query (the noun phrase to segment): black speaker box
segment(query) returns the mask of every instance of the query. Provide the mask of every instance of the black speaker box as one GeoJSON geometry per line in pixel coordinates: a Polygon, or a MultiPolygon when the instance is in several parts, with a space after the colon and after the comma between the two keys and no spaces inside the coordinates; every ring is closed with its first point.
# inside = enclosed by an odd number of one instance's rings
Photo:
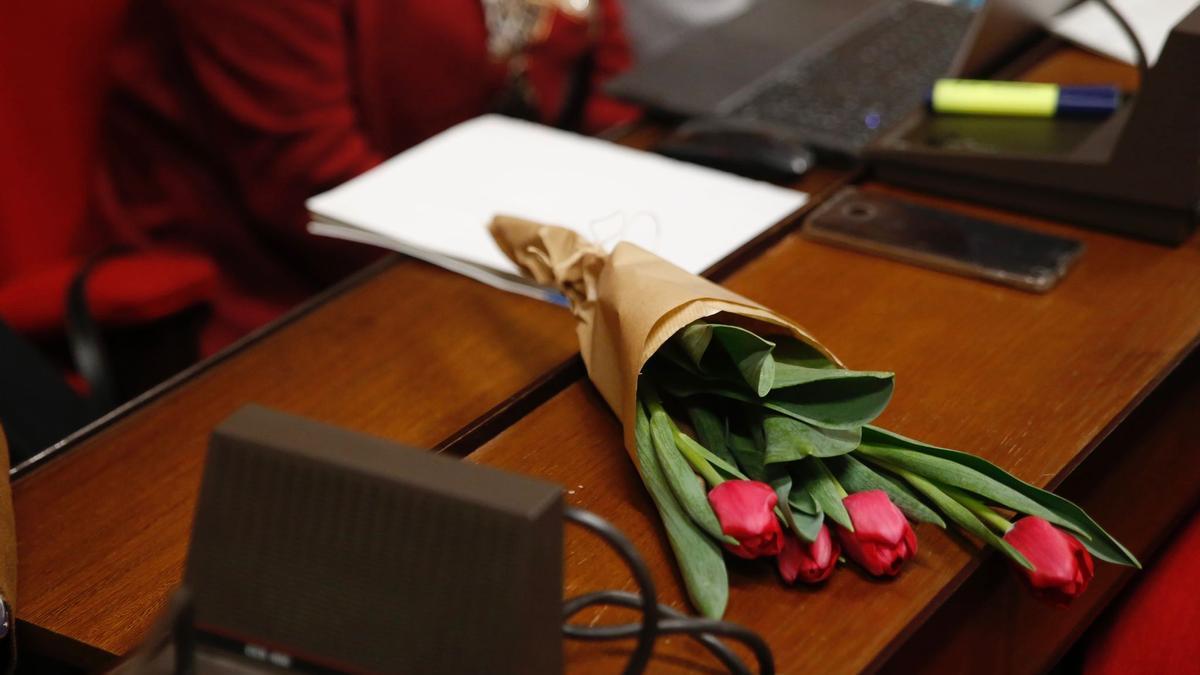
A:
{"type": "Polygon", "coordinates": [[[184,580],[194,596],[197,639],[205,650],[262,662],[269,667],[308,671],[407,673],[556,673],[562,670],[561,622],[563,507],[561,489],[555,485],[452,459],[255,406],[247,406],[225,421],[211,437],[184,580]]]}

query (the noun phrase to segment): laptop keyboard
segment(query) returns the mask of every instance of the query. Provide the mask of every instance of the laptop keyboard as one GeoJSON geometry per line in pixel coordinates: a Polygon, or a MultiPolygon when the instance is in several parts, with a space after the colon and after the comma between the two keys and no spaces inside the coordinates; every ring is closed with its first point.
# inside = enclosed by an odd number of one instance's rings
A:
{"type": "Polygon", "coordinates": [[[971,19],[969,11],[913,0],[895,3],[856,22],[855,30],[815,57],[806,52],[802,58],[780,65],[744,92],[724,117],[760,124],[811,142],[819,148],[854,155],[877,133],[923,103],[934,80],[946,74],[971,19]]]}

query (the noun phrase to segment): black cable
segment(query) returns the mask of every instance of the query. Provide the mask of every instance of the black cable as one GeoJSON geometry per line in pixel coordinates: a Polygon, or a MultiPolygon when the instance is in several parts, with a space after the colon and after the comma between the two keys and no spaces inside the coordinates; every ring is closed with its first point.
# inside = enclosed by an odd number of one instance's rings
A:
{"type": "Polygon", "coordinates": [[[1141,87],[1145,84],[1149,69],[1148,59],[1144,48],[1131,25],[1123,15],[1107,0],[1095,0],[1099,5],[1108,13],[1126,35],[1135,50],[1141,87]]]}
{"type": "MultiPolygon", "coordinates": [[[[723,635],[736,639],[749,647],[758,660],[760,672],[765,674],[774,673],[773,657],[768,646],[759,636],[748,629],[732,623],[692,618],[668,606],[660,604],[659,611],[670,618],[659,623],[658,632],[665,634],[685,634],[695,639],[708,649],[730,672],[739,675],[753,675],[739,656],[714,635],[723,635]]],[[[640,606],[641,598],[635,594],[623,591],[602,591],[572,598],[564,607],[566,614],[572,615],[589,606],[607,604],[636,608],[640,606]]],[[[640,628],[640,624],[628,624],[593,627],[586,627],[568,624],[564,626],[564,633],[570,638],[588,641],[610,640],[631,637],[640,628]]]]}
{"type": "Polygon", "coordinates": [[[659,604],[651,575],[636,549],[618,529],[596,514],[574,507],[568,507],[564,514],[565,519],[589,529],[609,543],[629,566],[639,590],[637,594],[621,591],[601,591],[569,599],[563,604],[564,635],[570,639],[593,641],[637,637],[637,645],[623,672],[632,675],[643,672],[653,651],[654,643],[659,634],[685,634],[696,639],[713,653],[730,671],[739,675],[750,675],[750,671],[736,654],[715,637],[721,635],[737,640],[750,648],[758,661],[760,674],[770,675],[774,673],[773,657],[766,642],[750,629],[729,622],[689,617],[669,607],[659,604]],[[584,608],[602,603],[642,609],[642,622],[610,626],[587,627],[568,624],[569,619],[584,608]]]}
{"type": "Polygon", "coordinates": [[[642,622],[637,633],[637,645],[624,670],[625,675],[633,675],[643,672],[652,653],[657,632],[658,614],[657,594],[651,575],[636,549],[624,535],[606,520],[591,512],[574,507],[566,507],[564,514],[565,519],[591,530],[612,546],[629,567],[633,575],[641,596],[642,622]]]}

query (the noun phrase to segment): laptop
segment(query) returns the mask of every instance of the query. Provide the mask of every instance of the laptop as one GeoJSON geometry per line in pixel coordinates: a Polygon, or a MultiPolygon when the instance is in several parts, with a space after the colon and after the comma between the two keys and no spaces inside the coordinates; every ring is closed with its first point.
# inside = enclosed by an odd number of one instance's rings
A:
{"type": "Polygon", "coordinates": [[[1062,0],[991,0],[980,10],[919,0],[763,0],[743,14],[727,22],[697,30],[672,49],[608,83],[608,93],[675,117],[719,119],[733,128],[755,129],[810,145],[824,158],[854,158],[883,130],[923,104],[934,81],[951,73],[978,73],[1034,32],[1052,6],[1061,10],[1062,0]]]}

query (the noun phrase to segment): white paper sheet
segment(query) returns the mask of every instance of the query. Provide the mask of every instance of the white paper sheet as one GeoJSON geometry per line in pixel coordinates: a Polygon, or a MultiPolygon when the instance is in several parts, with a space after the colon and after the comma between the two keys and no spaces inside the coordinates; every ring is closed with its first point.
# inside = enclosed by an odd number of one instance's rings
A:
{"type": "Polygon", "coordinates": [[[608,249],[621,239],[632,241],[697,274],[804,205],[806,194],[590,138],[491,114],[465,122],[395,157],[357,178],[307,201],[314,233],[382,244],[451,269],[462,261],[505,271],[516,269],[496,246],[485,228],[495,214],[504,214],[573,228],[608,249]]]}
{"type": "MultiPolygon", "coordinates": [[[[1126,35],[1109,14],[1095,2],[1087,2],[1066,11],[1054,18],[1049,27],[1051,31],[1084,47],[1131,64],[1136,64],[1136,53],[1126,35]]],[[[1196,0],[1110,0],[1111,4],[1123,15],[1133,28],[1145,50],[1150,66],[1155,63],[1164,45],[1171,28],[1198,4],[1196,0]]]]}

